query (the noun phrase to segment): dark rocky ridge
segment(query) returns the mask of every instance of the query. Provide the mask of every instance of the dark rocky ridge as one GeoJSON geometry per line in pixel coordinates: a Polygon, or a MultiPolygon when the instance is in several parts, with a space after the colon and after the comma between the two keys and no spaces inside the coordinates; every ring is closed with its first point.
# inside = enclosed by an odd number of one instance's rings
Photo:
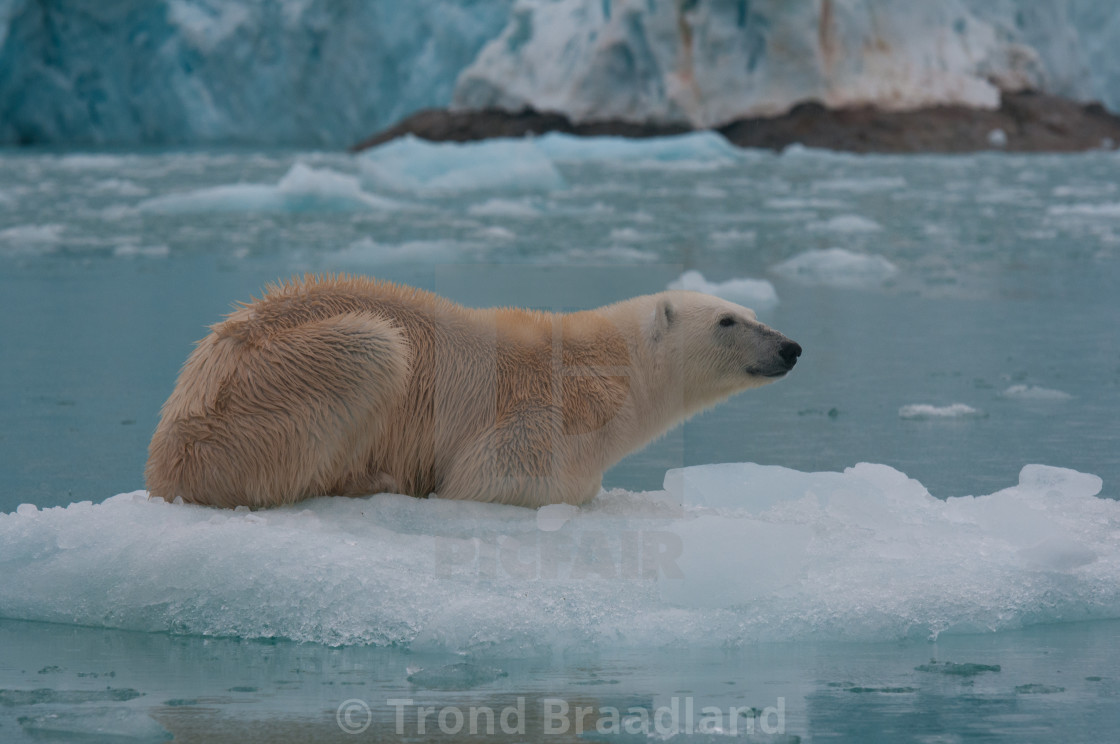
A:
{"type": "MultiPolygon", "coordinates": [[[[907,112],[886,111],[872,107],[829,109],[818,103],[803,103],[781,116],[740,119],[715,128],[737,146],[780,150],[796,142],[811,147],[858,152],[903,153],[954,153],[996,149],[1020,152],[1066,152],[1115,147],[1120,141],[1120,118],[1096,103],[1085,104],[1036,92],[1004,93],[999,109],[990,110],[959,106],[942,106],[907,112]],[[991,133],[1001,130],[1006,140],[1001,146],[991,133]]],[[[499,137],[517,137],[554,131],[584,136],[613,135],[639,138],[685,133],[689,127],[612,121],[573,123],[565,114],[528,110],[509,112],[500,110],[458,111],[431,109],[420,112],[350,148],[355,152],[409,134],[432,141],[468,141],[499,137]]]]}

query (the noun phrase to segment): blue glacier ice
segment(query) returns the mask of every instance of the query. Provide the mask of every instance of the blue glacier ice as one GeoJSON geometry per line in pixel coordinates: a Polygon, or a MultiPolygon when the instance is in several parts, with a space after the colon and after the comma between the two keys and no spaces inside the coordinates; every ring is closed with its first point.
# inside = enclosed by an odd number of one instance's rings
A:
{"type": "Polygon", "coordinates": [[[419,108],[446,104],[459,72],[504,25],[513,0],[454,0],[340,3],[329,0],[103,0],[44,4],[33,0],[0,0],[0,143],[47,142],[97,144],[222,142],[345,146],[419,108]]]}
{"type": "Polygon", "coordinates": [[[108,0],[46,4],[32,0],[0,0],[0,143],[236,143],[346,146],[420,108],[432,106],[536,108],[562,111],[576,119],[614,118],[709,125],[744,115],[781,112],[800,100],[817,99],[833,106],[866,103],[897,109],[950,102],[993,107],[1001,89],[1034,88],[1079,99],[1099,99],[1120,110],[1120,8],[1111,0],[733,0],[426,0],[340,4],[329,0],[108,0]]]}

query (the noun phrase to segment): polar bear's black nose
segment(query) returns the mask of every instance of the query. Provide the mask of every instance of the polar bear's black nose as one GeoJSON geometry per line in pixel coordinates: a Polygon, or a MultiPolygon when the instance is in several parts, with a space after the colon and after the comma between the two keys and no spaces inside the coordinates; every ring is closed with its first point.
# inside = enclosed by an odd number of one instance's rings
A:
{"type": "Polygon", "coordinates": [[[802,347],[798,344],[790,340],[783,340],[779,349],[779,355],[787,366],[788,369],[792,369],[796,363],[798,358],[802,352],[802,347]]]}

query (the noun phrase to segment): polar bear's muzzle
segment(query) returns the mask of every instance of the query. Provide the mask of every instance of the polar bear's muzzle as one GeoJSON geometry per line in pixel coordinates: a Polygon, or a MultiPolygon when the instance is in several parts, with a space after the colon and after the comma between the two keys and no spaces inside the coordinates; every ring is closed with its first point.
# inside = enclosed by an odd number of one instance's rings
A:
{"type": "Polygon", "coordinates": [[[772,342],[774,351],[767,363],[748,369],[747,373],[762,377],[775,379],[785,376],[795,365],[802,352],[802,347],[797,343],[777,332],[773,332],[774,338],[772,342]]]}
{"type": "Polygon", "coordinates": [[[791,370],[795,365],[802,352],[802,347],[797,343],[787,338],[783,337],[779,344],[778,355],[786,368],[778,374],[784,374],[791,370]]]}

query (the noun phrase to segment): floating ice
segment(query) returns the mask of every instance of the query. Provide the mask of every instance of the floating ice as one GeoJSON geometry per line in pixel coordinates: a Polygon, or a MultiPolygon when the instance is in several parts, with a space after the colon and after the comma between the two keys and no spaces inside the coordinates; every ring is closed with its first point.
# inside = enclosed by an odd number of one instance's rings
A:
{"type": "Polygon", "coordinates": [[[498,217],[531,218],[541,215],[541,210],[528,201],[497,198],[493,198],[479,204],[471,205],[467,210],[469,215],[479,217],[498,217]]]}
{"type": "Polygon", "coordinates": [[[95,183],[90,187],[90,191],[94,193],[103,193],[121,196],[135,197],[144,196],[150,193],[148,189],[131,180],[114,178],[99,181],[95,183]]]}
{"type": "Polygon", "coordinates": [[[757,242],[758,234],[756,230],[740,230],[733,229],[729,230],[718,230],[713,232],[708,236],[714,248],[725,249],[745,245],[751,245],[757,242]]]}
{"type": "Polygon", "coordinates": [[[1107,203],[1103,204],[1086,204],[1054,205],[1047,208],[1048,214],[1056,216],[1075,216],[1115,218],[1120,216],[1120,203],[1107,203]]]}
{"type": "Polygon", "coordinates": [[[327,263],[358,266],[373,266],[414,262],[421,263],[434,262],[438,263],[460,261],[478,253],[480,249],[479,244],[450,240],[421,240],[395,244],[380,243],[370,238],[364,238],[353,243],[344,249],[323,255],[327,263]]]}
{"type": "Polygon", "coordinates": [[[121,707],[93,707],[82,705],[63,710],[31,708],[32,714],[18,718],[21,729],[33,740],[93,742],[160,742],[172,740],[172,734],[166,730],[144,711],[121,707]]]}
{"type": "Polygon", "coordinates": [[[0,230],[0,255],[16,255],[49,252],[55,249],[62,239],[63,226],[56,224],[45,224],[41,225],[32,224],[28,225],[19,225],[0,230]]]}
{"type": "Polygon", "coordinates": [[[861,254],[835,247],[826,249],[805,251],[771,268],[773,272],[789,279],[812,285],[826,285],[845,288],[864,288],[880,285],[898,273],[897,267],[882,256],[861,254]]]}
{"type": "Polygon", "coordinates": [[[489,241],[495,240],[506,241],[516,239],[517,234],[507,228],[499,226],[491,226],[478,229],[475,234],[478,238],[489,241]]]}
{"type": "Polygon", "coordinates": [[[772,284],[766,280],[746,278],[733,279],[722,282],[708,282],[699,271],[691,270],[683,273],[679,278],[668,285],[668,289],[680,289],[700,292],[717,296],[748,307],[755,310],[770,310],[778,304],[778,296],[772,284]]]}
{"type": "Polygon", "coordinates": [[[962,403],[954,403],[947,406],[937,406],[929,404],[913,404],[902,406],[898,413],[899,417],[905,419],[947,419],[983,416],[982,412],[972,407],[962,403]]]}
{"type": "Polygon", "coordinates": [[[1052,389],[1039,386],[1022,384],[1017,384],[1009,387],[1000,393],[1002,397],[1012,398],[1024,400],[1049,401],[1056,401],[1067,400],[1073,397],[1070,394],[1060,390],[1052,389]]]}
{"type": "Polygon", "coordinates": [[[604,247],[587,249],[581,248],[572,248],[565,251],[551,254],[544,257],[544,262],[577,262],[592,263],[596,262],[619,263],[647,263],[656,261],[658,257],[655,253],[632,246],[618,245],[613,245],[604,247]]]}
{"type": "MultiPolygon", "coordinates": [[[[598,645],[650,648],[736,644],[760,640],[925,638],[943,632],[990,632],[1038,623],[1120,617],[1120,502],[1096,497],[1102,484],[1096,476],[1041,465],[1024,466],[1017,485],[987,496],[935,500],[918,482],[887,466],[860,464],[841,473],[805,473],[772,466],[731,464],[686,468],[666,474],[666,492],[610,491],[583,508],[559,506],[539,510],[383,494],[359,499],[323,498],[269,511],[241,512],[149,501],[143,491],[43,510],[27,505],[0,519],[0,616],[129,629],[252,638],[278,637],[331,644],[396,644],[416,649],[481,650],[518,654],[598,645]]],[[[491,671],[453,667],[414,673],[417,685],[431,676],[476,684],[491,671]]]]}
{"type": "Polygon", "coordinates": [[[152,258],[164,258],[170,255],[170,250],[169,246],[161,244],[156,245],[144,246],[132,244],[122,244],[113,249],[113,256],[131,258],[135,257],[152,258]]]}
{"type": "Polygon", "coordinates": [[[514,191],[549,191],[565,188],[564,179],[548,157],[529,139],[495,139],[468,143],[431,142],[407,135],[366,151],[360,158],[363,182],[372,188],[419,192],[457,192],[509,190],[514,191]]]}
{"type": "Polygon", "coordinates": [[[814,225],[814,229],[827,232],[848,233],[868,233],[881,231],[882,227],[879,223],[858,215],[840,215],[814,225]]]}
{"type": "Polygon", "coordinates": [[[644,234],[632,227],[624,227],[622,228],[615,228],[610,231],[609,237],[610,241],[627,243],[628,242],[645,242],[648,238],[644,234]]]}
{"type": "Polygon", "coordinates": [[[297,161],[276,185],[258,184],[232,184],[209,187],[187,192],[163,195],[142,201],[138,206],[141,211],[168,214],[206,212],[339,212],[370,210],[400,210],[411,208],[403,203],[363,191],[357,177],[326,169],[315,169],[297,161]]]}
{"type": "Polygon", "coordinates": [[[907,182],[905,178],[896,176],[869,176],[858,178],[837,178],[814,181],[812,185],[813,190],[846,192],[857,194],[885,191],[901,190],[907,188],[907,182]]]}
{"type": "Polygon", "coordinates": [[[482,665],[470,662],[459,662],[432,669],[408,669],[407,681],[418,687],[445,690],[461,690],[470,689],[509,675],[505,671],[499,668],[482,665]]]}
{"type": "Polygon", "coordinates": [[[781,197],[783,198],[770,198],[765,200],[764,204],[768,209],[789,210],[826,209],[842,208],[846,206],[844,202],[831,199],[809,198],[781,197]]]}
{"type": "Polygon", "coordinates": [[[634,139],[614,136],[582,137],[553,132],[534,139],[538,148],[556,162],[577,162],[596,161],[650,165],[683,165],[694,164],[703,167],[715,167],[740,163],[748,155],[716,132],[704,131],[671,136],[634,139]]]}

